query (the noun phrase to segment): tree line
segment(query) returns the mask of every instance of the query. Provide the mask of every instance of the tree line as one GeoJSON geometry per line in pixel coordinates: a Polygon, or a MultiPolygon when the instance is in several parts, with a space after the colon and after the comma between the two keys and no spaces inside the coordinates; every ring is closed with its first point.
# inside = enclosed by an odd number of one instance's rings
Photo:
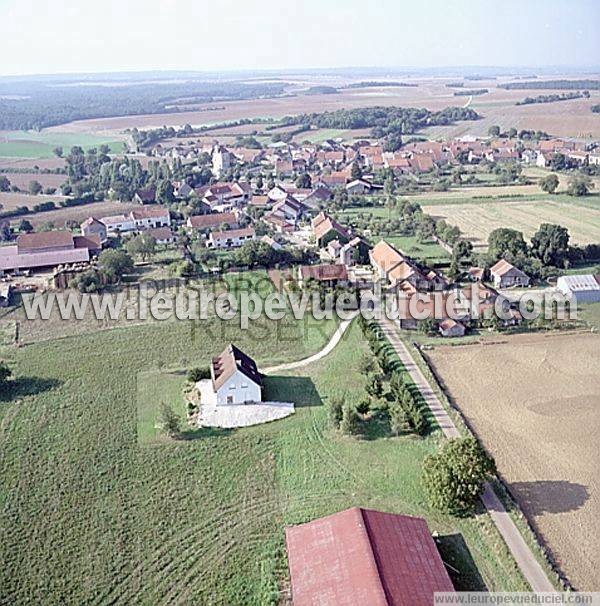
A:
{"type": "Polygon", "coordinates": [[[522,100],[515,103],[518,106],[523,105],[549,103],[570,100],[580,98],[589,98],[590,94],[588,90],[578,91],[569,93],[542,95],[534,97],[527,97],[522,100]]]}
{"type": "Polygon", "coordinates": [[[223,82],[206,82],[196,81],[176,83],[129,83],[123,86],[95,85],[78,86],[69,81],[25,80],[0,83],[0,130],[39,130],[45,127],[66,123],[74,120],[126,115],[171,113],[187,110],[190,103],[205,103],[215,101],[245,99],[280,95],[284,90],[285,83],[247,83],[239,81],[223,82]]]}
{"type": "Polygon", "coordinates": [[[499,88],[503,88],[508,90],[546,89],[570,90],[577,89],[600,90],[600,80],[583,79],[579,80],[570,80],[563,79],[559,80],[543,80],[529,81],[511,82],[497,85],[499,88]]]}

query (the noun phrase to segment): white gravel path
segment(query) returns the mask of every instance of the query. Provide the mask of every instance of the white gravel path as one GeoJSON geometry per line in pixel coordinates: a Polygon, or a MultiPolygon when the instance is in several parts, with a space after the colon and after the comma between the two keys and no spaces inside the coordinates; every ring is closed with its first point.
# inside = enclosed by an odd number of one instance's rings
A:
{"type": "Polygon", "coordinates": [[[335,348],[350,325],[352,321],[358,314],[358,312],[354,312],[350,318],[341,322],[329,342],[318,352],[306,358],[293,362],[280,364],[275,366],[265,368],[261,372],[268,374],[284,371],[306,366],[321,359],[330,353],[335,348]]]}

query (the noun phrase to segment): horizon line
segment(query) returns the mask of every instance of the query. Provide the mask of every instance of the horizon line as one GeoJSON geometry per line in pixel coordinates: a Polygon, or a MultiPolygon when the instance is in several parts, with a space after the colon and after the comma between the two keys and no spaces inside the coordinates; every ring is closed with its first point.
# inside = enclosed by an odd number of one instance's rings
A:
{"type": "MultiPolygon", "coordinates": [[[[329,73],[355,71],[375,72],[388,71],[393,73],[412,72],[405,75],[409,77],[434,70],[485,70],[489,71],[498,70],[515,70],[515,72],[542,70],[575,70],[579,72],[594,75],[600,75],[600,65],[588,64],[567,64],[519,65],[509,64],[501,65],[479,64],[455,64],[457,65],[401,66],[346,66],[314,67],[250,68],[196,69],[184,68],[159,68],[145,69],[139,68],[111,70],[38,72],[22,73],[8,73],[0,74],[0,79],[37,78],[88,76],[103,76],[157,74],[166,75],[170,74],[193,75],[260,74],[300,74],[304,72],[314,72],[329,73]]],[[[490,76],[494,74],[485,74],[490,76]]]]}

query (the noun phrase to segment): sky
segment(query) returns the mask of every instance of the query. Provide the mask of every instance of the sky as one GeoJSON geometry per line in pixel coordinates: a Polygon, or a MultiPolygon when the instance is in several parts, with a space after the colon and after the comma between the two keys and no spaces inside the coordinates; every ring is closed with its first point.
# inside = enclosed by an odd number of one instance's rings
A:
{"type": "Polygon", "coordinates": [[[594,65],[600,64],[600,0],[308,0],[97,0],[95,0],[0,0],[0,75],[178,69],[193,70],[282,69],[316,67],[367,67],[523,66],[594,65]]]}

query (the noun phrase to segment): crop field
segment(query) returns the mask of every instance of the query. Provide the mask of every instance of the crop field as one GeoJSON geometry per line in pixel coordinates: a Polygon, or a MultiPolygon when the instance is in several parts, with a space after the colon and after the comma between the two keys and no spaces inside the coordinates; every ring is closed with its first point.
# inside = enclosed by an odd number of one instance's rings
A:
{"type": "MultiPolygon", "coordinates": [[[[60,207],[55,210],[20,215],[10,219],[13,224],[18,224],[23,217],[30,221],[34,227],[51,221],[58,229],[64,227],[65,221],[70,220],[81,222],[90,216],[99,217],[125,213],[140,207],[135,202],[122,202],[106,200],[73,207],[60,207]]],[[[27,194],[0,192],[0,204],[3,210],[10,210],[22,206],[32,209],[34,205],[54,200],[57,206],[60,201],[66,199],[65,195],[39,195],[35,196],[27,194]]],[[[29,177],[38,177],[35,175],[25,175],[29,177]]],[[[41,177],[49,175],[38,175],[41,177]]]]}
{"type": "Polygon", "coordinates": [[[53,151],[56,146],[62,146],[66,153],[73,146],[79,145],[85,149],[92,147],[97,147],[103,144],[108,144],[113,152],[123,151],[122,141],[118,140],[113,136],[107,137],[94,134],[54,132],[47,130],[41,132],[27,131],[8,131],[0,132],[0,157],[17,158],[51,158],[55,155],[53,151]]]}
{"type": "MultiPolygon", "coordinates": [[[[289,589],[282,528],[355,505],[426,516],[432,531],[439,531],[445,560],[458,570],[456,581],[459,587],[516,590],[527,588],[488,516],[482,513],[466,519],[450,518],[427,509],[419,482],[421,460],[436,448],[440,438],[438,430],[423,439],[410,436],[391,437],[379,426],[364,439],[344,438],[330,431],[324,405],[331,396],[343,394],[352,400],[363,398],[365,378],[359,371],[360,355],[367,347],[357,325],[352,326],[334,352],[317,363],[268,379],[279,398],[297,402],[296,415],[279,422],[237,431],[199,431],[184,440],[140,448],[136,437],[139,399],[165,399],[179,410],[184,368],[204,364],[231,340],[257,359],[259,366],[305,357],[321,348],[331,335],[334,324],[328,321],[311,327],[295,321],[259,322],[254,330],[240,331],[236,323],[208,320],[195,326],[185,322],[161,322],[34,342],[18,349],[5,345],[2,352],[13,368],[17,383],[0,401],[0,534],[0,597],[6,603],[120,604],[143,603],[249,605],[276,604],[289,589]]],[[[2,333],[10,335],[10,321],[2,333]]]]}
{"type": "Polygon", "coordinates": [[[600,242],[600,207],[595,204],[588,204],[584,201],[558,202],[549,198],[540,200],[510,200],[499,202],[495,201],[489,202],[483,201],[475,207],[472,203],[424,206],[425,212],[437,218],[442,219],[453,225],[457,225],[465,236],[472,241],[475,247],[486,247],[490,231],[500,227],[509,227],[522,231],[526,238],[530,238],[542,222],[556,223],[568,228],[573,243],[582,244],[600,242]]]}
{"type": "Polygon", "coordinates": [[[34,205],[50,201],[58,202],[66,197],[58,194],[50,195],[32,195],[24,193],[0,192],[0,205],[2,206],[2,210],[11,210],[23,206],[31,209],[34,205]]]}
{"type": "MultiPolygon", "coordinates": [[[[434,78],[406,78],[418,87],[376,87],[360,89],[345,89],[336,94],[312,95],[291,95],[285,97],[224,102],[215,108],[214,103],[198,105],[190,110],[168,114],[115,117],[80,121],[50,128],[49,132],[66,132],[101,133],[105,135],[122,132],[126,128],[151,128],[163,126],[182,126],[187,123],[197,126],[213,124],[247,118],[263,117],[278,118],[288,115],[378,105],[390,106],[421,107],[436,110],[468,103],[468,98],[454,96],[454,90],[444,85],[456,79],[434,78]]],[[[488,88],[490,92],[480,97],[474,97],[469,105],[484,117],[477,122],[462,122],[446,127],[433,127],[423,132],[432,138],[471,135],[486,135],[490,125],[497,124],[502,128],[541,129],[558,136],[600,137],[600,117],[590,111],[591,106],[599,101],[600,95],[599,91],[591,91],[591,98],[563,102],[516,106],[515,102],[524,98],[531,91],[498,89],[496,85],[510,78],[500,78],[496,80],[478,82],[477,86],[488,88]]]]}
{"type": "Polygon", "coordinates": [[[600,430],[600,376],[597,370],[600,363],[599,335],[580,333],[575,334],[515,336],[500,344],[435,347],[428,355],[455,403],[496,461],[501,474],[527,516],[532,521],[563,571],[576,588],[590,591],[598,588],[600,580],[596,557],[600,535],[600,489],[597,470],[597,437],[600,430]]]}
{"type": "Polygon", "coordinates": [[[30,182],[34,180],[39,182],[42,186],[44,188],[50,187],[57,188],[65,182],[67,178],[67,176],[63,174],[41,173],[3,173],[10,181],[11,185],[15,185],[23,191],[27,191],[30,182]]]}
{"type": "Polygon", "coordinates": [[[56,157],[30,159],[32,158],[4,158],[0,157],[0,169],[17,170],[36,170],[64,168],[66,164],[65,159],[56,157]]]}

